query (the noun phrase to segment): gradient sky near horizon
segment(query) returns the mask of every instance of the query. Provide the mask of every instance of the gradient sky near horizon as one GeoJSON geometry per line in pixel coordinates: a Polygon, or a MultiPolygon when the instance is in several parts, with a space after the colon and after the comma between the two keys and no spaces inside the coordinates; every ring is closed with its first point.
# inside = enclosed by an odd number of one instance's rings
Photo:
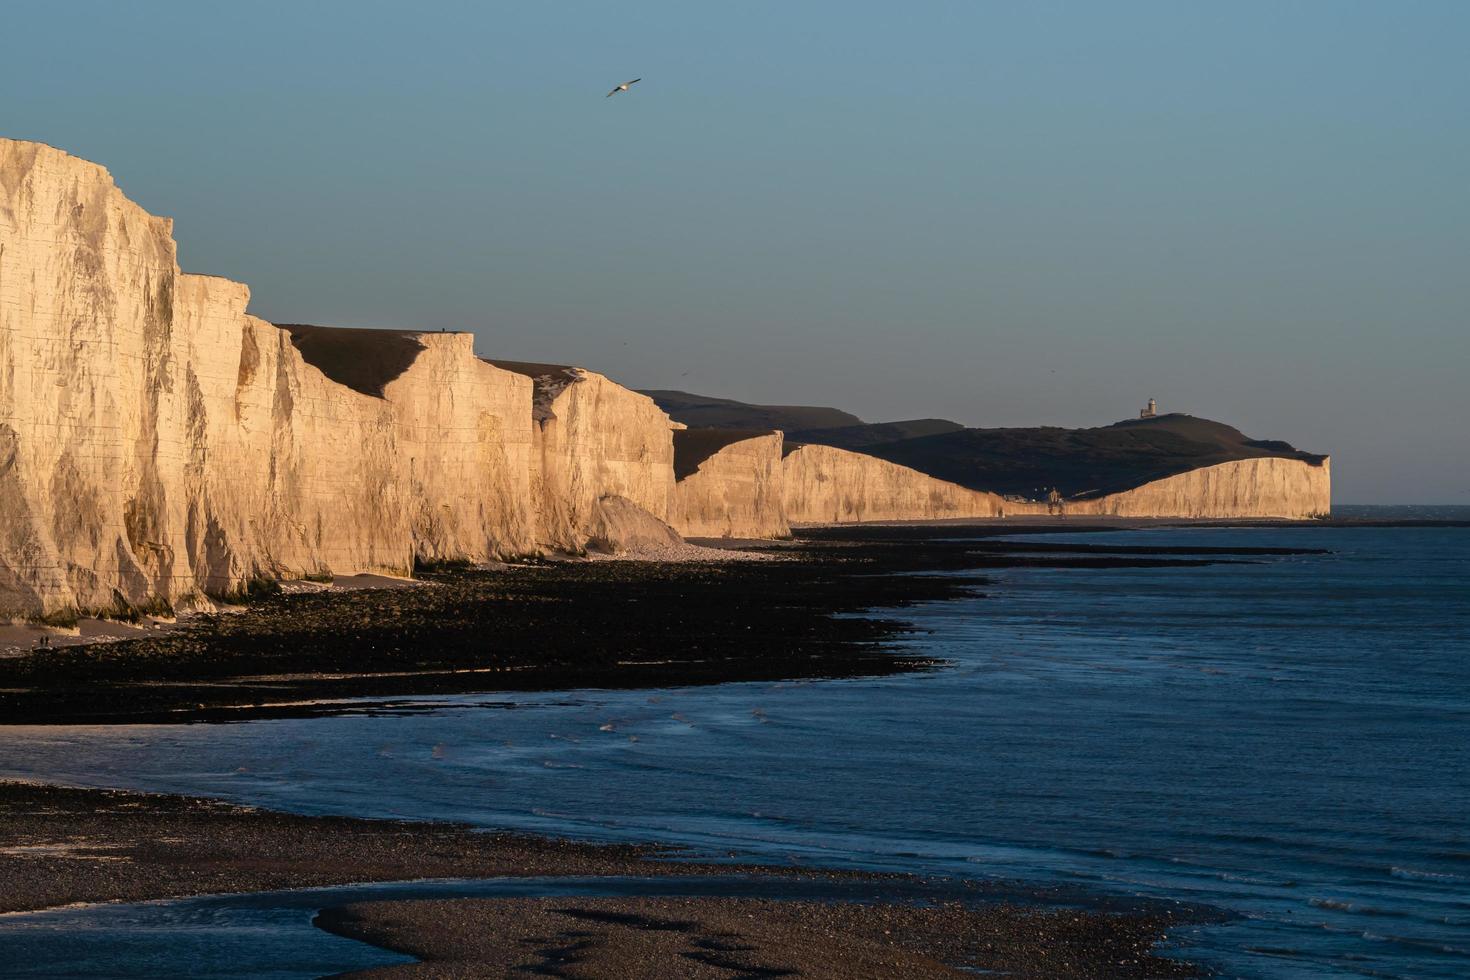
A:
{"type": "Polygon", "coordinates": [[[473,330],[483,354],[583,364],[632,386],[677,388],[750,401],[838,405],[871,420],[939,416],[974,425],[1099,425],[1133,415],[1146,399],[1333,456],[1336,502],[1470,503],[1470,2],[1424,0],[1004,2],[483,3],[71,3],[7,7],[0,70],[0,135],[47,142],[107,166],[127,193],[150,211],[175,217],[182,267],[250,283],[253,313],[276,321],[473,330]],[[607,89],[637,75],[645,81],[610,100],[607,89]]]}

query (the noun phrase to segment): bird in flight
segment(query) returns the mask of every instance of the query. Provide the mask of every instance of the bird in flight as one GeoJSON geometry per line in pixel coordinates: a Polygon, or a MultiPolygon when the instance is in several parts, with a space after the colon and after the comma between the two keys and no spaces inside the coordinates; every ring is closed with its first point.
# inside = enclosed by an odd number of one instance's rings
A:
{"type": "Polygon", "coordinates": [[[630,86],[641,80],[641,78],[635,78],[635,79],[622,83],[609,92],[606,97],[610,97],[620,92],[624,92],[628,91],[630,86]]]}

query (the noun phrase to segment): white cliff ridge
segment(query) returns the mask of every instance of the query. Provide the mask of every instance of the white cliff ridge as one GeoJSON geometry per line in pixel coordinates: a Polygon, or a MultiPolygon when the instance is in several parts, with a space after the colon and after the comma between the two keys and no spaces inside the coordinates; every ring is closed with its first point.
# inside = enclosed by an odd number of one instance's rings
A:
{"type": "Polygon", "coordinates": [[[918,520],[1004,516],[1006,504],[998,495],[971,490],[869,455],[823,445],[807,444],[791,448],[782,461],[784,511],[791,523],[846,523],[868,521],[918,520]]]}
{"type": "Polygon", "coordinates": [[[302,353],[315,353],[309,339],[247,315],[248,289],[241,284],[179,271],[169,220],[150,216],[120,193],[105,169],[41,144],[0,141],[0,616],[63,614],[73,610],[116,611],[190,602],[247,588],[255,579],[326,573],[409,574],[415,559],[487,559],[537,548],[530,484],[533,443],[530,380],[475,359],[468,334],[376,334],[345,354],[355,357],[372,345],[394,343],[410,355],[383,372],[381,392],[362,391],[334,380],[302,353]]]}
{"type": "MultiPolygon", "coordinates": [[[[1048,505],[1007,500],[864,454],[820,445],[786,446],[775,431],[682,430],[653,400],[583,368],[477,358],[470,334],[277,326],[250,315],[246,285],[180,271],[170,220],[150,215],[124,195],[104,168],[42,144],[0,139],[0,620],[185,607],[241,592],[262,579],[369,572],[407,576],[418,562],[495,559],[540,552],[668,546],[678,532],[692,536],[777,538],[797,523],[1007,516],[1048,512],[1048,505]]],[[[1330,466],[1284,458],[1258,458],[1201,467],[1107,496],[1064,503],[1066,513],[1134,517],[1316,517],[1330,509],[1330,466]]]]}
{"type": "Polygon", "coordinates": [[[756,432],[737,430],[690,430],[674,432],[676,481],[671,506],[671,523],[682,534],[689,537],[778,538],[789,536],[789,526],[783,504],[782,434],[778,431],[756,432]]]}
{"type": "Polygon", "coordinates": [[[605,543],[611,539],[598,533],[613,517],[604,511],[606,498],[619,498],[644,510],[658,522],[667,522],[673,482],[673,424],[649,397],[620,386],[600,374],[582,368],[494,359],[488,363],[533,380],[533,457],[530,480],[539,541],[546,546],[570,552],[581,552],[594,538],[605,543]]]}

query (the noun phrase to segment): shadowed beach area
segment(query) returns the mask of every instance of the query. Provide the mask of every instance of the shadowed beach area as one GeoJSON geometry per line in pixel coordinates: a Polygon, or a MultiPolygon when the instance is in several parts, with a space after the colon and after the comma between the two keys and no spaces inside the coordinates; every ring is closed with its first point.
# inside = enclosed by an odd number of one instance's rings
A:
{"type": "Polygon", "coordinates": [[[952,977],[980,968],[1022,976],[1189,976],[1194,968],[1150,952],[1173,923],[1202,920],[1201,910],[1150,905],[1100,911],[1005,901],[979,883],[783,866],[678,861],[679,852],[654,846],[606,845],[473,830],[462,825],[294,815],[178,796],[0,782],[0,912],[23,912],[82,903],[129,902],[231,892],[273,891],[356,882],[537,877],[554,891],[556,878],[717,878],[779,893],[782,881],[827,882],[860,896],[860,900],[790,901],[746,897],[470,898],[356,903],[321,911],[315,924],[337,934],[412,955],[423,962],[368,972],[373,977],[499,976],[526,973],[572,977],[667,976],[952,977]]]}

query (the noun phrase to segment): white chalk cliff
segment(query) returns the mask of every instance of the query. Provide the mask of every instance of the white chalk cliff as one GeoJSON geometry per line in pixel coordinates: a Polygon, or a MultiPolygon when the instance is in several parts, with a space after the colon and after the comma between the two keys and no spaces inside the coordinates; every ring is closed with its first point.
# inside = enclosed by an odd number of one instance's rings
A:
{"type": "Polygon", "coordinates": [[[407,575],[416,559],[485,558],[522,553],[538,547],[530,487],[533,445],[532,380],[475,359],[468,334],[381,334],[408,345],[411,359],[380,377],[381,391],[371,394],[336,382],[303,356],[291,332],[247,315],[248,288],[227,280],[181,273],[168,219],[151,216],[121,194],[105,169],[46,146],[0,139],[0,617],[135,608],[231,593],[259,578],[368,571],[407,575]]]}
{"type": "Polygon", "coordinates": [[[792,524],[1063,515],[1141,518],[1311,520],[1330,513],[1330,458],[1318,463],[1279,457],[1251,458],[1202,467],[1105,496],[1061,501],[1060,505],[1010,499],[956,485],[894,463],[834,447],[806,444],[790,450],[783,460],[784,514],[792,524]]]}
{"type": "MultiPolygon", "coordinates": [[[[1317,463],[1278,457],[1262,457],[1233,461],[1202,467],[1099,498],[1066,500],[1059,510],[1067,515],[1120,517],[1214,519],[1260,518],[1306,520],[1324,517],[1330,513],[1330,458],[1317,463]]],[[[1046,504],[1018,505],[1006,502],[1006,514],[1047,514],[1046,504]]]]}
{"type": "Polygon", "coordinates": [[[688,537],[781,538],[791,533],[783,505],[782,433],[778,432],[751,433],[738,430],[692,430],[675,432],[677,482],[674,491],[670,522],[680,533],[688,537]]]}
{"type": "Polygon", "coordinates": [[[791,523],[845,523],[871,521],[920,520],[1003,516],[1006,504],[998,495],[971,490],[872,456],[828,446],[807,444],[795,447],[782,459],[784,511],[791,523]]]}
{"type": "MultiPolygon", "coordinates": [[[[650,399],[582,368],[477,359],[470,334],[275,326],[248,314],[249,290],[238,282],[180,272],[169,219],[152,216],[124,196],[104,168],[42,144],[0,139],[0,619],[185,606],[238,592],[259,579],[368,572],[407,575],[418,561],[496,559],[547,550],[619,549],[676,542],[675,531],[691,536],[782,538],[793,523],[984,517],[1046,512],[1046,505],[1007,501],[856,452],[808,444],[784,455],[780,432],[683,431],[650,399]]],[[[1330,468],[1290,459],[1262,457],[1200,468],[1102,498],[1066,503],[1066,513],[1147,517],[1314,517],[1329,510],[1330,468]]]]}
{"type": "MultiPolygon", "coordinates": [[[[530,471],[538,540],[547,547],[578,553],[595,539],[607,545],[612,539],[599,532],[610,525],[629,526],[607,510],[606,498],[617,498],[637,506],[659,522],[667,522],[674,483],[672,434],[675,426],[651,398],[622,387],[600,374],[582,368],[493,359],[490,363],[533,380],[534,458],[530,471]]],[[[626,546],[634,541],[626,533],[615,538],[626,546]]]]}

